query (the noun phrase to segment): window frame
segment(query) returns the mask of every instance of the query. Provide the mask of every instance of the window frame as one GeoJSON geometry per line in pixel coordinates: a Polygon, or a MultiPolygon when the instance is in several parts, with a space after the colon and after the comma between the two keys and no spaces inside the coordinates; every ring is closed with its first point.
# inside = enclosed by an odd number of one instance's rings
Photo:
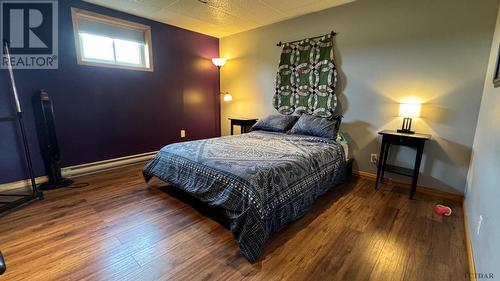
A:
{"type": "MultiPolygon", "coordinates": [[[[81,65],[125,69],[152,72],[154,71],[152,44],[151,27],[147,25],[142,24],[121,19],[85,10],[72,7],[71,10],[74,36],[77,59],[77,63],[81,65]],[[83,46],[79,31],[78,20],[79,18],[83,18],[105,24],[109,24],[139,31],[144,33],[145,44],[144,45],[144,52],[141,56],[144,60],[145,66],[137,66],[129,64],[116,62],[112,63],[84,60],[83,57],[83,46]]],[[[116,50],[114,50],[115,55],[116,57],[116,50]]]]}

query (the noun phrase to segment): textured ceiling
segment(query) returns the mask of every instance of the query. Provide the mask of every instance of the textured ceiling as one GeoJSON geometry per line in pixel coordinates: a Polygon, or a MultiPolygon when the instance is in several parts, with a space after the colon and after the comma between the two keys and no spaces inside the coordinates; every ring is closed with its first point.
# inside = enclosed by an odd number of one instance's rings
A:
{"type": "Polygon", "coordinates": [[[355,1],[356,0],[85,0],[85,1],[106,7],[176,26],[217,37],[222,37],[287,19],[336,6],[355,1]]]}

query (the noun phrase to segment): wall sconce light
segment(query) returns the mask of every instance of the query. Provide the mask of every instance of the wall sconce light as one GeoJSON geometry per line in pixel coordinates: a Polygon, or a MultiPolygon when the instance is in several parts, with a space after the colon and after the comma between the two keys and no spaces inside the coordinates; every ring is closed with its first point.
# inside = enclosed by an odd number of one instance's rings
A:
{"type": "Polygon", "coordinates": [[[213,64],[219,68],[221,68],[227,61],[227,59],[225,58],[212,58],[212,60],[213,64]]]}
{"type": "Polygon", "coordinates": [[[223,98],[224,101],[227,102],[232,101],[232,99],[233,99],[231,94],[228,93],[230,92],[225,92],[227,93],[220,93],[224,95],[223,98]]]}
{"type": "Polygon", "coordinates": [[[411,132],[412,118],[416,118],[420,117],[421,110],[422,106],[422,104],[418,103],[401,103],[399,109],[399,116],[404,118],[403,121],[402,128],[396,131],[400,133],[413,134],[416,132],[412,131],[411,132]]]}

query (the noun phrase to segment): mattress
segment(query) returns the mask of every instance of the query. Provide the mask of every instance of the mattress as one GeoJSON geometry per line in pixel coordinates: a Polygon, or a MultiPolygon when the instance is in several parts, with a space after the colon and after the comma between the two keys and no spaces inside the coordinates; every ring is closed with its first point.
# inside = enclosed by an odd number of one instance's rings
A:
{"type": "Polygon", "coordinates": [[[245,134],[172,144],[164,147],[145,167],[143,172],[146,180],[157,177],[189,193],[198,199],[211,205],[221,207],[229,222],[231,231],[243,254],[249,261],[253,262],[259,259],[266,241],[288,223],[304,215],[318,197],[345,180],[345,156],[343,147],[336,141],[322,138],[260,131],[255,131],[245,134]]]}

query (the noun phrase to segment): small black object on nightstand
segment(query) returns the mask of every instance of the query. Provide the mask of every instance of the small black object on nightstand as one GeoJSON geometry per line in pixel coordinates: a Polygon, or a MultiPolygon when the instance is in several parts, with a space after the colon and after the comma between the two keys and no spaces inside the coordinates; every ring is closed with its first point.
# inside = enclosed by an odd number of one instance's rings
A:
{"type": "Polygon", "coordinates": [[[258,119],[254,118],[229,118],[230,122],[231,131],[231,135],[235,134],[234,133],[233,127],[236,126],[240,126],[241,128],[241,133],[245,133],[249,132],[252,126],[256,123],[258,119]]]}
{"type": "Polygon", "coordinates": [[[410,134],[400,133],[396,131],[386,130],[378,133],[383,136],[379,157],[379,159],[375,189],[378,189],[378,186],[383,180],[385,172],[389,172],[411,177],[412,179],[410,195],[410,199],[412,199],[416,189],[425,142],[431,138],[431,135],[418,133],[410,134]],[[415,163],[413,169],[396,166],[387,164],[387,160],[389,149],[391,145],[398,145],[402,146],[413,147],[417,149],[415,163]]]}

